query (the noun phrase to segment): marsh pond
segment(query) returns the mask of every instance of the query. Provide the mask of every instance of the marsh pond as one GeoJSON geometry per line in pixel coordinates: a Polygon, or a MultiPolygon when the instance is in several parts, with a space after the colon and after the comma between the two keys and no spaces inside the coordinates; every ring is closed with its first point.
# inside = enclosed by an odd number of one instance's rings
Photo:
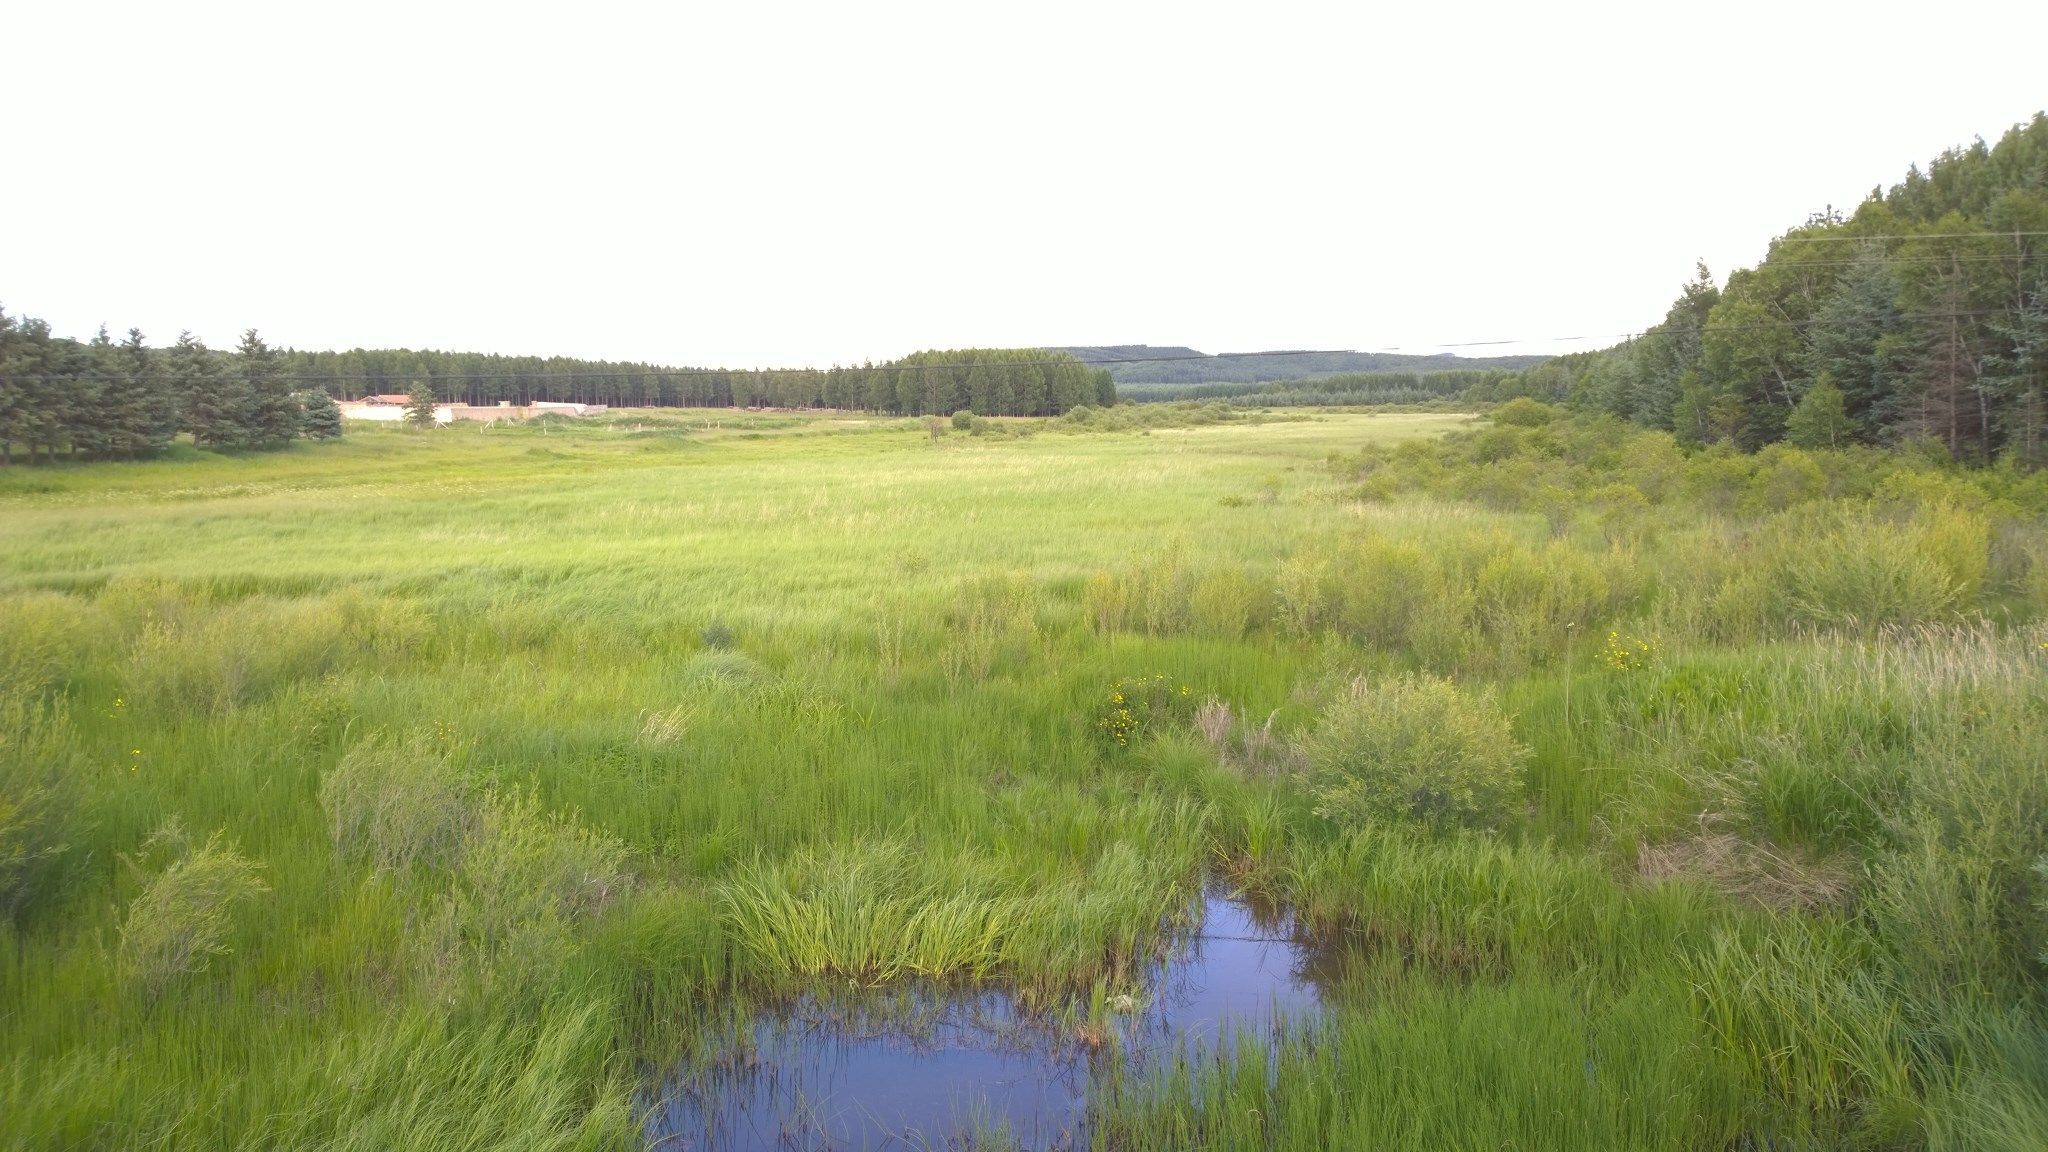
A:
{"type": "Polygon", "coordinates": [[[1078,1005],[1066,1018],[1023,1008],[1004,990],[924,990],[849,999],[810,997],[760,1014],[750,1023],[751,1049],[741,1057],[672,1076],[660,1089],[648,1122],[649,1147],[660,1152],[743,1152],[797,1149],[914,1149],[993,1145],[1046,1151],[1087,1145],[1089,1095],[1113,1076],[1126,1085],[1204,1060],[1242,1060],[1267,1050],[1281,1030],[1312,1025],[1321,1014],[1322,990],[1334,978],[1338,957],[1307,940],[1284,912],[1257,907],[1234,895],[1213,891],[1205,896],[1198,931],[1180,936],[1144,980],[1141,992],[1078,1005]]]}

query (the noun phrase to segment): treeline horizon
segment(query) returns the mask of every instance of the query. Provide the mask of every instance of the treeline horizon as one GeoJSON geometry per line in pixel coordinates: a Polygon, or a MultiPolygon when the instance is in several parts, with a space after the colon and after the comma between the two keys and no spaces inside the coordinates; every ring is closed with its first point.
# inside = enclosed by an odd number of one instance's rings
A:
{"type": "Polygon", "coordinates": [[[926,350],[886,362],[815,369],[738,369],[673,367],[631,362],[435,351],[354,349],[344,352],[283,352],[293,375],[342,399],[409,392],[418,381],[431,381],[442,401],[476,405],[546,401],[599,403],[622,407],[770,407],[850,409],[897,415],[948,415],[963,409],[986,415],[1059,415],[1081,405],[1101,406],[1116,403],[1115,387],[1107,373],[1060,354],[1038,349],[976,349],[926,350]]]}
{"type": "Polygon", "coordinates": [[[45,321],[0,313],[0,462],[11,462],[17,449],[31,459],[138,457],[161,452],[182,431],[203,447],[275,448],[301,435],[340,435],[337,399],[427,391],[439,402],[474,406],[557,401],[628,407],[769,407],[858,410],[893,415],[1057,416],[1084,406],[1114,406],[1118,394],[1109,373],[1063,354],[1037,349],[931,349],[879,364],[812,369],[741,370],[674,368],[622,362],[409,350],[304,351],[269,348],[252,328],[233,352],[212,350],[187,332],[169,349],[150,348],[138,329],[116,344],[104,330],[90,343],[54,336],[45,321]]]}
{"type": "Polygon", "coordinates": [[[1101,346],[1054,346],[1047,350],[1068,353],[1086,363],[1106,366],[1120,386],[1166,387],[1249,386],[1361,375],[1406,374],[1527,369],[1549,358],[1541,355],[1514,355],[1487,357],[1380,352],[1279,350],[1245,353],[1208,354],[1185,346],[1105,345],[1101,346]]]}
{"type": "Polygon", "coordinates": [[[1270,407],[1399,405],[1492,401],[1502,391],[1514,392],[1522,375],[1518,372],[1502,369],[1448,369],[1436,371],[1373,371],[1249,384],[1230,382],[1203,384],[1120,384],[1120,394],[1139,403],[1220,400],[1249,406],[1270,407]]]}

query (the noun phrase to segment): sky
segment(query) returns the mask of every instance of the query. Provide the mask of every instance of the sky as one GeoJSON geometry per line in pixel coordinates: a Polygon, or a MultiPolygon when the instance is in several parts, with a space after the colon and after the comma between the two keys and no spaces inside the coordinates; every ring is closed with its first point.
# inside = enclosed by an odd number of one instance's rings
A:
{"type": "Polygon", "coordinates": [[[0,86],[11,129],[0,172],[0,308],[47,319],[61,335],[140,326],[157,345],[187,329],[222,347],[253,325],[274,345],[303,348],[412,347],[758,368],[849,363],[934,347],[1144,343],[1223,351],[1296,348],[1485,353],[1573,351],[1655,323],[1701,258],[1717,276],[1760,259],[1769,239],[1830,204],[1846,209],[1935,155],[2048,109],[2048,4],[1973,2],[1894,12],[1875,4],[1547,5],[1175,4],[115,4],[26,0],[8,7],[0,86]]]}

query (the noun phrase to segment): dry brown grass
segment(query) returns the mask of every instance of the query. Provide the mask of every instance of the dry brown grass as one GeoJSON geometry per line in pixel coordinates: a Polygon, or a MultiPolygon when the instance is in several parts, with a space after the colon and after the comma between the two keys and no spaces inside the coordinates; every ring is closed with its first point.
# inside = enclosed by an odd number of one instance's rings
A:
{"type": "Polygon", "coordinates": [[[1850,861],[1841,857],[1815,858],[1799,851],[1752,842],[1724,830],[1715,817],[1702,815],[1696,834],[1664,843],[1638,846],[1637,875],[1650,884],[1684,879],[1703,883],[1733,898],[1780,910],[1813,911],[1846,903],[1853,894],[1853,870],[1850,861]]]}
{"type": "Polygon", "coordinates": [[[1269,715],[1262,725],[1254,726],[1236,719],[1228,703],[1212,698],[1199,706],[1193,721],[1197,731],[1222,762],[1250,776],[1266,776],[1286,773],[1298,767],[1298,759],[1292,747],[1272,730],[1277,711],[1269,715]]]}

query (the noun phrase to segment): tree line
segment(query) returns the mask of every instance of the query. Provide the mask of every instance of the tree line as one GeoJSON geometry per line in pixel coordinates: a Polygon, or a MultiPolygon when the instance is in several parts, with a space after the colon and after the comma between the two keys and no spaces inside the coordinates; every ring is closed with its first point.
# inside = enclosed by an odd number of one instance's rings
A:
{"type": "Polygon", "coordinates": [[[138,458],[163,451],[181,431],[191,434],[196,444],[210,448],[275,449],[301,437],[330,438],[342,435],[340,412],[327,392],[299,390],[278,353],[250,329],[232,354],[213,351],[187,331],[168,349],[149,348],[141,331],[131,328],[123,341],[115,342],[104,326],[89,343],[53,336],[45,321],[0,312],[0,463],[14,463],[17,453],[29,460],[138,458]]]}
{"type": "Polygon", "coordinates": [[[1065,354],[1035,349],[974,349],[922,352],[880,364],[814,369],[739,370],[672,368],[620,362],[398,350],[310,352],[272,349],[251,329],[232,352],[213,350],[187,332],[170,348],[151,349],[136,329],[118,343],[103,329],[90,343],[54,336],[45,321],[0,313],[0,459],[133,458],[163,451],[181,431],[206,448],[275,449],[298,437],[339,437],[343,425],[335,400],[378,394],[409,394],[430,423],[433,402],[487,405],[499,402],[576,401],[617,406],[834,408],[891,414],[1053,416],[1084,406],[1113,406],[1118,397],[1110,374],[1065,354]]]}
{"type": "Polygon", "coordinates": [[[2005,456],[2024,468],[2048,464],[2048,118],[2038,114],[1997,141],[1950,151],[1888,190],[1876,189],[1848,217],[1829,209],[1775,240],[1761,265],[1736,271],[1719,287],[1703,265],[1656,326],[1616,348],[1558,358],[1501,383],[1490,399],[1527,395],[1593,408],[1674,434],[1691,444],[1727,443],[1750,450],[1781,439],[1818,447],[1913,442],[1938,444],[1953,458],[1982,461],[2005,456]]]}
{"type": "Polygon", "coordinates": [[[1198,400],[1223,400],[1242,405],[1268,407],[1375,405],[1402,405],[1491,401],[1500,391],[1513,391],[1521,376],[1507,369],[1462,368],[1416,371],[1374,371],[1260,383],[1156,384],[1121,384],[1120,394],[1138,402],[1198,400]]]}
{"type": "Polygon", "coordinates": [[[1182,346],[1112,345],[1056,347],[1048,350],[1069,353],[1085,363],[1106,365],[1120,386],[1169,387],[1203,385],[1252,385],[1344,376],[1368,376],[1399,373],[1430,375],[1445,371],[1522,369],[1543,361],[1541,356],[1464,357],[1446,354],[1425,355],[1384,352],[1330,351],[1278,351],[1208,355],[1182,346]]]}
{"type": "Polygon", "coordinates": [[[475,405],[545,401],[596,403],[620,407],[765,407],[849,409],[901,415],[947,415],[965,409],[985,415],[1058,415],[1080,405],[1114,404],[1117,394],[1108,374],[1060,353],[1031,349],[929,350],[884,363],[814,369],[712,369],[656,366],[641,363],[404,350],[354,350],[343,352],[286,352],[286,369],[299,378],[346,398],[377,394],[412,394],[424,383],[443,401],[475,405]]]}

